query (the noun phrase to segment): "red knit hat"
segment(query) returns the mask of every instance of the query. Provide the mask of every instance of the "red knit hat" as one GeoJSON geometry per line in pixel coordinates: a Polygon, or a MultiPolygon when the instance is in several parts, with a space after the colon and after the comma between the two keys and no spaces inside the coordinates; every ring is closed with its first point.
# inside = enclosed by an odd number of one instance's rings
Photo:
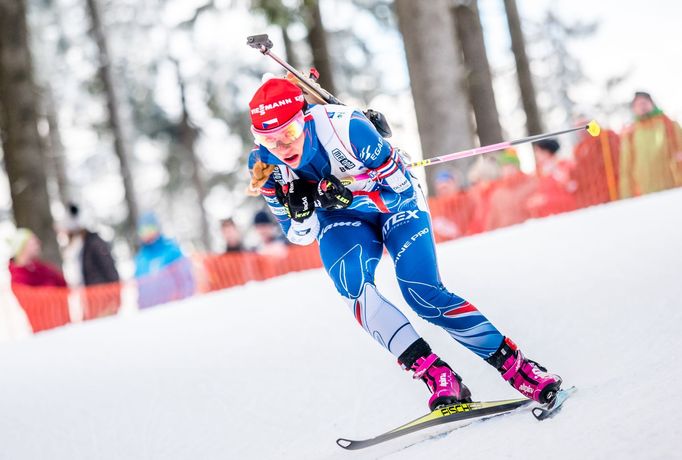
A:
{"type": "Polygon", "coordinates": [[[249,104],[252,123],[255,130],[268,130],[277,128],[285,124],[293,118],[298,112],[302,110],[305,102],[302,90],[297,86],[286,79],[278,78],[271,78],[264,83],[256,92],[249,104]]]}

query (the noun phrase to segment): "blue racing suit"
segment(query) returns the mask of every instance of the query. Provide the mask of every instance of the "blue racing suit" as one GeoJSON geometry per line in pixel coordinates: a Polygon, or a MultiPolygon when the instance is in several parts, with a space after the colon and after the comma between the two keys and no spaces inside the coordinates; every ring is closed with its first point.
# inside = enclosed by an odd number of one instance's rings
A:
{"type": "Polygon", "coordinates": [[[375,270],[385,247],[393,260],[397,279],[404,299],[419,316],[443,328],[456,340],[482,358],[489,358],[500,346],[503,336],[475,307],[443,286],[438,272],[434,240],[427,205],[417,181],[409,174],[399,152],[380,136],[363,114],[341,106],[318,106],[316,118],[307,113],[305,131],[306,138],[301,164],[296,170],[292,170],[263,147],[254,147],[249,158],[249,169],[258,160],[277,166],[260,191],[284,231],[293,242],[300,244],[284,208],[275,197],[275,182],[282,184],[295,178],[316,182],[333,173],[346,170],[352,173],[370,173],[374,180],[366,181],[362,187],[353,189],[353,202],[348,208],[337,210],[316,209],[315,218],[320,223],[307,228],[314,233],[303,242],[319,241],[321,258],[326,270],[358,321],[373,338],[398,358],[419,336],[404,315],[378,292],[375,285],[375,270]],[[328,117],[342,142],[323,145],[318,135],[322,124],[328,122],[321,117],[328,117]]]}

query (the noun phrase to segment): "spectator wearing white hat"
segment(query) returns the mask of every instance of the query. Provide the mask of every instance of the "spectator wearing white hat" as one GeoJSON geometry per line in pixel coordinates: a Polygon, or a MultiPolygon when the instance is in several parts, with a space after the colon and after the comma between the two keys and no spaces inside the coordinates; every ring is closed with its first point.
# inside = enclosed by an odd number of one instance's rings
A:
{"type": "Polygon", "coordinates": [[[69,242],[64,252],[65,267],[71,287],[86,286],[84,287],[100,286],[96,289],[86,289],[82,301],[84,320],[115,314],[120,306],[120,294],[119,275],[109,245],[95,232],[88,229],[78,206],[72,203],[68,206],[68,216],[62,224],[62,231],[67,235],[69,242]],[[67,270],[67,263],[71,266],[71,270],[67,270]]]}
{"type": "Polygon", "coordinates": [[[24,228],[18,228],[10,242],[11,254],[11,258],[9,261],[9,269],[12,284],[32,286],[53,286],[66,287],[66,282],[61,272],[55,267],[39,259],[41,252],[41,242],[31,230],[24,228]]]}
{"type": "Polygon", "coordinates": [[[63,222],[63,228],[69,239],[69,247],[74,248],[75,262],[82,277],[82,285],[89,286],[115,282],[119,282],[119,275],[108,244],[95,232],[87,228],[83,221],[78,205],[69,204],[69,217],[63,222]]]}

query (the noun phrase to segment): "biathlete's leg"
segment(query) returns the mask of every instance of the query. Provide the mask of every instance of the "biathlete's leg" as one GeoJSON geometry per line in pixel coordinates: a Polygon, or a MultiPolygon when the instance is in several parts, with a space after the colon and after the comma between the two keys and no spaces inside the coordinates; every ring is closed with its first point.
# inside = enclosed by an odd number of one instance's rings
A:
{"type": "Polygon", "coordinates": [[[377,265],[382,255],[383,249],[379,224],[371,222],[372,215],[362,216],[344,212],[328,212],[319,214],[321,229],[319,238],[320,252],[324,267],[360,325],[380,344],[398,358],[409,346],[418,340],[419,336],[403,313],[381,295],[377,290],[374,283],[374,276],[377,265]]]}
{"type": "Polygon", "coordinates": [[[385,244],[394,261],[397,278],[404,298],[419,316],[443,328],[457,341],[495,367],[510,384],[524,395],[541,402],[547,402],[553,398],[561,383],[560,377],[547,373],[545,368],[527,359],[509,338],[505,338],[491,322],[469,302],[450,292],[443,285],[439,276],[429,214],[426,210],[419,209],[383,215],[383,236],[385,244]]]}
{"type": "Polygon", "coordinates": [[[460,297],[450,292],[443,286],[438,272],[434,242],[428,213],[423,210],[412,210],[384,215],[382,231],[386,246],[394,261],[396,273],[403,296],[409,305],[421,317],[443,328],[457,341],[484,359],[489,357],[500,347],[503,337],[484,315],[468,302],[460,297]]]}
{"type": "Polygon", "coordinates": [[[379,294],[374,284],[374,273],[383,251],[383,243],[381,238],[380,215],[361,215],[338,212],[321,213],[320,253],[324,266],[339,292],[344,298],[361,326],[378,342],[395,356],[403,367],[414,371],[414,378],[423,380],[432,393],[428,403],[430,408],[461,401],[470,401],[470,393],[450,367],[431,352],[429,345],[418,335],[401,311],[379,294]]]}

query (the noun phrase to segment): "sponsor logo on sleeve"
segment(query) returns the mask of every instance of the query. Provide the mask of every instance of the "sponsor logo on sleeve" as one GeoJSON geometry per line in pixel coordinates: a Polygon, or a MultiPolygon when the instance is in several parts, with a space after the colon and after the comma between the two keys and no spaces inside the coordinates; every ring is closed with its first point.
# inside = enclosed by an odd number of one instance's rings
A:
{"type": "Polygon", "coordinates": [[[377,159],[381,153],[383,145],[383,139],[379,137],[377,145],[370,144],[365,147],[361,150],[361,154],[362,158],[366,161],[373,161],[377,159]],[[375,147],[373,151],[372,152],[372,147],[375,147]]]}
{"type": "Polygon", "coordinates": [[[341,173],[355,168],[355,163],[351,161],[342,153],[340,149],[336,148],[331,152],[334,158],[341,164],[341,169],[340,167],[341,173]]]}

